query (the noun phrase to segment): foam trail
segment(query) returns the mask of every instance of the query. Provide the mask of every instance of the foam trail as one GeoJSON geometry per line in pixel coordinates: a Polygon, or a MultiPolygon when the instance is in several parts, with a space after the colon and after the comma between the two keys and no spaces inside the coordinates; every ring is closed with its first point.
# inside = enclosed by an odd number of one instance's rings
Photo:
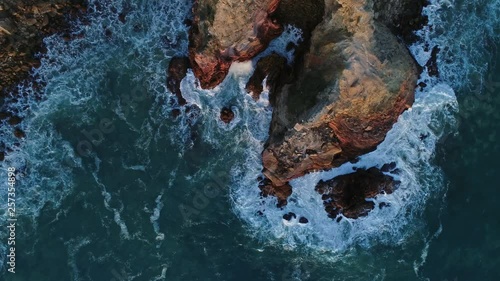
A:
{"type": "MultiPolygon", "coordinates": [[[[30,218],[36,230],[36,221],[42,208],[47,207],[58,208],[61,201],[73,191],[75,174],[85,173],[87,167],[75,147],[79,140],[73,140],[67,131],[67,127],[83,128],[94,125],[97,113],[112,93],[106,92],[110,73],[115,69],[137,74],[129,79],[133,83],[131,92],[144,91],[158,99],[168,100],[170,95],[164,82],[164,73],[170,57],[187,53],[187,28],[184,21],[190,10],[190,1],[175,0],[169,1],[126,1],[118,0],[104,1],[90,0],[88,4],[88,22],[75,22],[71,33],[76,37],[70,42],[63,41],[61,33],[43,39],[48,52],[42,55],[41,66],[32,72],[39,83],[46,85],[42,90],[30,84],[20,89],[25,95],[16,99],[7,98],[6,103],[10,111],[22,118],[21,129],[26,132],[26,139],[20,140],[12,135],[13,128],[4,122],[0,128],[0,141],[12,150],[0,165],[2,171],[12,166],[18,170],[17,180],[18,184],[17,201],[18,215],[30,218]],[[119,11],[129,5],[126,23],[119,22],[116,11],[119,11]],[[112,36],[107,36],[104,27],[111,32],[112,36]]],[[[118,117],[123,117],[132,130],[146,130],[149,126],[137,127],[126,115],[127,110],[134,113],[133,107],[122,106],[116,110],[118,117]]],[[[128,230],[121,217],[120,210],[111,208],[122,235],[128,236],[128,230]]],[[[5,246],[3,242],[0,245],[0,261],[3,266],[6,253],[2,250],[5,246]]],[[[111,194],[102,189],[104,202],[109,205],[111,194]]],[[[0,188],[0,197],[6,198],[6,188],[0,188]]],[[[170,116],[171,109],[165,109],[162,116],[170,116]]],[[[146,121],[152,123],[161,122],[160,117],[146,121]]],[[[151,113],[157,113],[159,105],[155,105],[151,113]]],[[[142,169],[141,166],[128,166],[132,169],[142,169]]],[[[3,231],[0,235],[1,242],[5,240],[3,231]]],[[[1,202],[0,209],[5,210],[4,201],[1,202]]],[[[140,144],[149,145],[146,141],[140,144]]]]}
{"type": "Polygon", "coordinates": [[[150,220],[153,226],[154,231],[157,235],[156,240],[160,241],[164,239],[165,236],[164,233],[161,233],[160,230],[159,222],[158,221],[160,217],[160,213],[164,205],[163,204],[161,200],[162,200],[163,194],[163,190],[157,197],[155,200],[156,205],[153,211],[153,213],[150,217],[150,220]]]}

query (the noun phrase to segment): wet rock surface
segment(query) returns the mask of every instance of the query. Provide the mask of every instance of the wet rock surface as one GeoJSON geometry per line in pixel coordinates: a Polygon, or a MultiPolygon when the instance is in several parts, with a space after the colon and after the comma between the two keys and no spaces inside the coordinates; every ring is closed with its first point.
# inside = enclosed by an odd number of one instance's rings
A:
{"type": "Polygon", "coordinates": [[[280,186],[276,186],[268,179],[262,179],[259,184],[259,188],[261,191],[261,196],[265,197],[272,196],[276,197],[278,201],[277,203],[277,207],[282,207],[286,206],[288,202],[287,201],[288,197],[292,194],[292,187],[288,184],[287,184],[280,186]]]}
{"type": "Polygon", "coordinates": [[[223,107],[221,110],[220,114],[220,118],[224,123],[228,124],[233,120],[235,115],[231,108],[227,107],[223,107]]]}
{"type": "Polygon", "coordinates": [[[86,1],[82,0],[55,0],[51,1],[43,0],[3,0],[0,4],[0,92],[3,96],[15,88],[12,88],[28,77],[31,69],[39,65],[39,60],[34,56],[38,53],[43,52],[43,38],[49,35],[60,32],[68,34],[66,38],[70,39],[69,30],[70,26],[69,22],[86,12],[86,1]]]}
{"type": "Polygon", "coordinates": [[[233,0],[195,0],[193,7],[193,21],[189,36],[190,41],[189,56],[194,74],[200,81],[201,87],[208,89],[217,86],[226,76],[233,61],[243,61],[251,59],[266,48],[272,39],[280,35],[283,30],[282,25],[277,22],[273,15],[276,10],[280,0],[257,0],[244,2],[233,0]]]}
{"type": "MultiPolygon", "coordinates": [[[[278,198],[278,207],[284,207],[292,191],[289,181],[313,171],[327,170],[341,165],[375,149],[383,140],[401,113],[411,107],[420,69],[404,44],[414,41],[414,30],[422,27],[427,21],[421,13],[426,1],[392,0],[313,0],[309,1],[289,0],[261,0],[243,4],[236,1],[196,0],[193,7],[193,22],[190,32],[189,59],[195,75],[199,80],[202,88],[213,88],[225,78],[232,62],[249,60],[265,49],[270,41],[281,33],[284,25],[292,25],[303,30],[303,39],[296,45],[288,45],[295,50],[295,62],[289,66],[286,59],[274,53],[262,58],[256,63],[254,72],[245,88],[256,100],[263,90],[263,80],[270,91],[269,100],[274,109],[268,138],[262,156],[264,178],[259,185],[262,196],[274,196],[278,198]]],[[[348,177],[365,179],[376,172],[357,172],[348,177]]],[[[368,207],[364,202],[360,207],[346,208],[348,216],[368,207]]]]}
{"type": "MultiPolygon", "coordinates": [[[[23,112],[27,108],[19,109],[8,109],[6,102],[7,97],[11,97],[13,102],[20,96],[29,94],[19,90],[17,86],[30,83],[36,94],[30,98],[36,100],[42,99],[37,90],[43,86],[30,76],[30,71],[40,65],[40,57],[36,54],[43,54],[44,50],[43,39],[48,36],[57,33],[63,34],[63,39],[68,42],[74,36],[84,36],[84,34],[70,34],[71,21],[82,17],[87,11],[85,0],[4,0],[0,2],[0,126],[12,126],[12,132],[15,137],[21,139],[25,138],[26,134],[21,125],[23,112]]],[[[19,146],[18,142],[12,144],[0,143],[0,161],[3,161],[6,155],[11,152],[10,145],[19,146]]]]}
{"type": "Polygon", "coordinates": [[[182,95],[180,87],[181,82],[187,74],[187,71],[190,66],[189,58],[185,57],[173,57],[169,63],[169,67],[167,73],[167,87],[177,98],[178,103],[181,107],[187,103],[185,99],[182,95]]]}
{"type": "Polygon", "coordinates": [[[280,186],[295,178],[312,171],[324,170],[336,167],[374,149],[384,138],[401,113],[412,105],[418,74],[418,68],[406,48],[386,26],[375,19],[371,2],[362,0],[354,1],[325,1],[325,13],[322,21],[312,32],[309,49],[303,59],[303,65],[293,83],[282,86],[280,92],[272,93],[275,97],[275,105],[268,143],[262,155],[265,176],[272,181],[275,186],[280,186]]]}
{"type": "MultiPolygon", "coordinates": [[[[339,176],[327,181],[320,181],[315,188],[321,195],[324,202],[325,210],[332,219],[335,219],[342,215],[348,218],[358,218],[366,215],[375,207],[375,203],[366,199],[374,198],[378,195],[383,193],[390,194],[398,187],[399,183],[390,176],[386,175],[377,168],[373,167],[367,170],[359,169],[354,172],[355,173],[339,176]]],[[[381,208],[385,206],[378,206],[381,208]]]]}

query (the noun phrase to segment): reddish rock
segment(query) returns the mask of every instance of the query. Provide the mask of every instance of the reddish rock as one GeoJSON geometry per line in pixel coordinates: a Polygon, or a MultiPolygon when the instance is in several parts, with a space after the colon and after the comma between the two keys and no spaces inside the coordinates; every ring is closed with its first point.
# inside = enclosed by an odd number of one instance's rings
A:
{"type": "Polygon", "coordinates": [[[340,215],[350,218],[357,218],[361,216],[366,216],[376,205],[370,201],[366,201],[367,198],[374,198],[378,195],[384,193],[391,194],[396,188],[400,184],[391,177],[384,174],[376,168],[373,167],[367,170],[360,169],[353,173],[336,177],[327,181],[320,181],[316,187],[316,191],[320,193],[324,202],[325,209],[329,217],[334,218],[340,215]]]}
{"type": "Polygon", "coordinates": [[[221,110],[220,114],[220,118],[224,123],[229,124],[234,118],[234,113],[231,109],[227,107],[223,107],[221,110]]]}
{"type": "Polygon", "coordinates": [[[261,196],[266,197],[271,196],[275,196],[278,200],[277,207],[283,207],[287,205],[287,199],[292,193],[292,187],[288,184],[287,184],[280,186],[275,186],[270,180],[266,178],[261,181],[260,180],[259,187],[261,191],[261,196]]]}
{"type": "Polygon", "coordinates": [[[25,138],[26,136],[25,132],[18,128],[17,127],[14,131],[14,134],[16,137],[22,139],[20,138],[25,138]]]}
{"type": "Polygon", "coordinates": [[[275,100],[270,132],[270,136],[262,155],[264,169],[263,174],[277,186],[281,186],[293,179],[313,171],[332,169],[375,149],[383,140],[402,112],[412,106],[418,75],[418,69],[408,50],[388,28],[376,20],[369,0],[340,1],[338,5],[329,1],[325,2],[325,16],[320,24],[312,31],[309,50],[303,58],[299,58],[300,68],[292,82],[276,88],[280,90],[271,94],[275,100]]]}
{"type": "Polygon", "coordinates": [[[202,88],[209,89],[214,87],[221,83],[226,76],[233,61],[243,61],[251,59],[266,48],[272,39],[280,35],[283,29],[272,16],[279,4],[280,0],[256,0],[245,3],[235,0],[195,0],[193,7],[193,20],[189,35],[190,42],[189,51],[189,57],[195,76],[199,79],[202,88]]]}
{"type": "Polygon", "coordinates": [[[187,73],[189,66],[189,59],[186,57],[173,57],[170,62],[169,67],[167,73],[167,88],[177,97],[179,105],[183,106],[187,103],[182,94],[180,88],[181,81],[183,80],[187,73]]]}

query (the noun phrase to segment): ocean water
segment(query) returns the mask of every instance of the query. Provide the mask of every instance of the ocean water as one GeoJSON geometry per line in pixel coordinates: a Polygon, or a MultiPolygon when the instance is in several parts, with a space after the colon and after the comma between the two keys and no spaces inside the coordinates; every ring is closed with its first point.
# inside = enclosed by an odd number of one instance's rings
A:
{"type": "MultiPolygon", "coordinates": [[[[46,39],[48,51],[35,75],[46,84],[41,102],[33,99],[35,88],[25,87],[27,98],[11,103],[12,110],[26,108],[22,125],[28,135],[1,164],[3,170],[14,166],[18,171],[16,185],[16,274],[7,272],[7,229],[0,230],[0,280],[104,280],[302,280],[500,280],[500,247],[499,200],[497,196],[500,149],[500,55],[497,47],[500,42],[500,0],[432,0],[425,10],[430,24],[419,32],[421,40],[408,47],[419,63],[424,66],[434,45],[439,45],[439,77],[421,76],[427,87],[417,91],[414,107],[403,114],[377,150],[362,157],[358,163],[345,165],[327,172],[314,173],[293,181],[294,191],[289,204],[282,210],[275,207],[275,198],[259,198],[257,182],[260,170],[260,153],[266,139],[272,112],[265,93],[255,102],[243,89],[253,69],[252,62],[233,65],[227,79],[214,90],[200,90],[191,72],[181,84],[186,99],[198,108],[181,108],[181,116],[173,119],[172,110],[178,107],[165,85],[166,70],[171,57],[187,52],[187,27],[183,24],[190,12],[189,1],[133,1],[110,0],[99,4],[90,0],[89,23],[74,22],[75,40],[66,43],[58,34],[46,39]],[[378,196],[375,201],[388,203],[390,207],[374,210],[365,218],[335,222],[325,215],[320,196],[313,190],[317,181],[352,171],[352,167],[380,166],[395,161],[399,172],[393,176],[402,182],[401,187],[391,195],[378,196]],[[230,106],[237,115],[229,126],[219,121],[218,114],[223,106],[230,106]],[[283,221],[282,215],[291,211],[310,220],[308,224],[283,221]],[[125,24],[119,21],[117,11],[129,9],[125,24]]],[[[300,40],[300,30],[287,26],[287,32],[272,43],[271,48],[293,60],[293,53],[284,52],[287,42],[300,40]]],[[[0,136],[7,144],[16,142],[9,126],[1,126],[0,136]]],[[[7,198],[6,173],[2,173],[1,199],[7,198]]],[[[7,199],[2,199],[0,213],[6,226],[7,199]]]]}

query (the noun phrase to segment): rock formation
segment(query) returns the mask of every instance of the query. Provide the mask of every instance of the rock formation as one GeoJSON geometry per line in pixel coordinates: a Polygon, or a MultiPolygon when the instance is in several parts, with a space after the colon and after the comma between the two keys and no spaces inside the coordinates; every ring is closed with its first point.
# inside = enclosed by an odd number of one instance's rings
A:
{"type": "MultiPolygon", "coordinates": [[[[4,99],[9,95],[15,97],[27,94],[18,91],[16,86],[30,79],[29,72],[35,67],[39,67],[39,57],[35,56],[44,51],[43,41],[45,37],[62,31],[64,40],[71,40],[69,20],[70,21],[86,12],[86,0],[1,0],[0,5],[0,126],[12,126],[13,135],[20,139],[27,137],[25,132],[18,127],[21,121],[20,113],[9,109],[4,99]]],[[[4,160],[6,154],[11,152],[11,147],[19,145],[18,141],[12,144],[0,143],[0,161],[4,160]]],[[[34,88],[41,86],[31,79],[34,88]]],[[[39,96],[34,96],[33,99],[39,99],[39,96]]]]}
{"type": "Polygon", "coordinates": [[[232,108],[227,107],[223,107],[221,110],[220,114],[220,118],[224,123],[229,124],[234,118],[234,112],[230,109],[232,108]]]}
{"type": "Polygon", "coordinates": [[[302,67],[293,84],[284,85],[279,93],[275,93],[275,106],[270,132],[270,137],[262,156],[264,168],[263,173],[276,186],[282,186],[292,179],[313,171],[323,170],[338,166],[359,156],[375,149],[403,111],[410,107],[413,101],[418,72],[416,65],[406,48],[387,27],[375,19],[371,3],[367,0],[326,0],[323,20],[312,33],[309,51],[305,54],[302,67]]]}
{"type": "Polygon", "coordinates": [[[390,194],[396,189],[399,183],[389,176],[384,174],[379,170],[373,167],[367,170],[359,169],[353,173],[336,177],[327,181],[321,181],[317,184],[316,189],[323,197],[325,209],[329,216],[334,219],[341,215],[350,218],[356,218],[367,215],[375,206],[375,202],[365,200],[368,198],[374,198],[378,195],[383,193],[390,194]]]}
{"type": "MultiPolygon", "coordinates": [[[[303,31],[303,40],[297,45],[287,46],[295,49],[296,58],[293,65],[288,65],[286,59],[274,53],[257,61],[255,70],[247,85],[247,89],[256,100],[262,91],[262,82],[267,77],[267,85],[270,89],[270,102],[274,109],[268,140],[262,155],[264,177],[259,186],[262,196],[277,196],[279,207],[285,206],[293,188],[287,182],[310,172],[330,169],[341,165],[375,149],[383,140],[401,113],[412,105],[418,75],[420,70],[404,44],[415,40],[414,30],[422,27],[427,21],[421,12],[426,1],[392,0],[261,0],[241,2],[234,0],[196,0],[193,9],[193,25],[190,32],[189,58],[195,75],[203,88],[211,88],[217,85],[224,79],[232,62],[250,59],[266,48],[270,41],[280,34],[284,25],[294,25],[303,31]]],[[[331,216],[341,212],[348,217],[358,217],[374,206],[368,206],[363,197],[372,197],[383,191],[392,192],[395,182],[378,171],[361,171],[318,185],[318,190],[331,200],[327,208],[331,216]]]]}
{"type": "Polygon", "coordinates": [[[232,62],[249,60],[266,48],[270,41],[280,35],[283,29],[273,17],[280,0],[256,0],[246,1],[224,0],[195,0],[193,7],[193,21],[189,35],[190,39],[189,56],[194,73],[199,80],[202,88],[212,88],[219,84],[226,76],[232,62]]]}
{"type": "Polygon", "coordinates": [[[170,60],[169,67],[167,73],[167,87],[177,98],[178,103],[181,107],[187,103],[183,96],[182,97],[180,86],[181,82],[187,74],[187,71],[189,67],[189,59],[186,57],[174,57],[170,60]]]}
{"type": "Polygon", "coordinates": [[[20,82],[28,77],[29,71],[34,67],[39,66],[39,61],[34,55],[43,51],[43,38],[54,33],[64,31],[69,31],[69,26],[68,19],[72,19],[86,11],[84,0],[78,0],[74,1],[66,0],[37,0],[33,1],[27,0],[3,0],[0,4],[0,93],[4,94],[20,82]]]}

